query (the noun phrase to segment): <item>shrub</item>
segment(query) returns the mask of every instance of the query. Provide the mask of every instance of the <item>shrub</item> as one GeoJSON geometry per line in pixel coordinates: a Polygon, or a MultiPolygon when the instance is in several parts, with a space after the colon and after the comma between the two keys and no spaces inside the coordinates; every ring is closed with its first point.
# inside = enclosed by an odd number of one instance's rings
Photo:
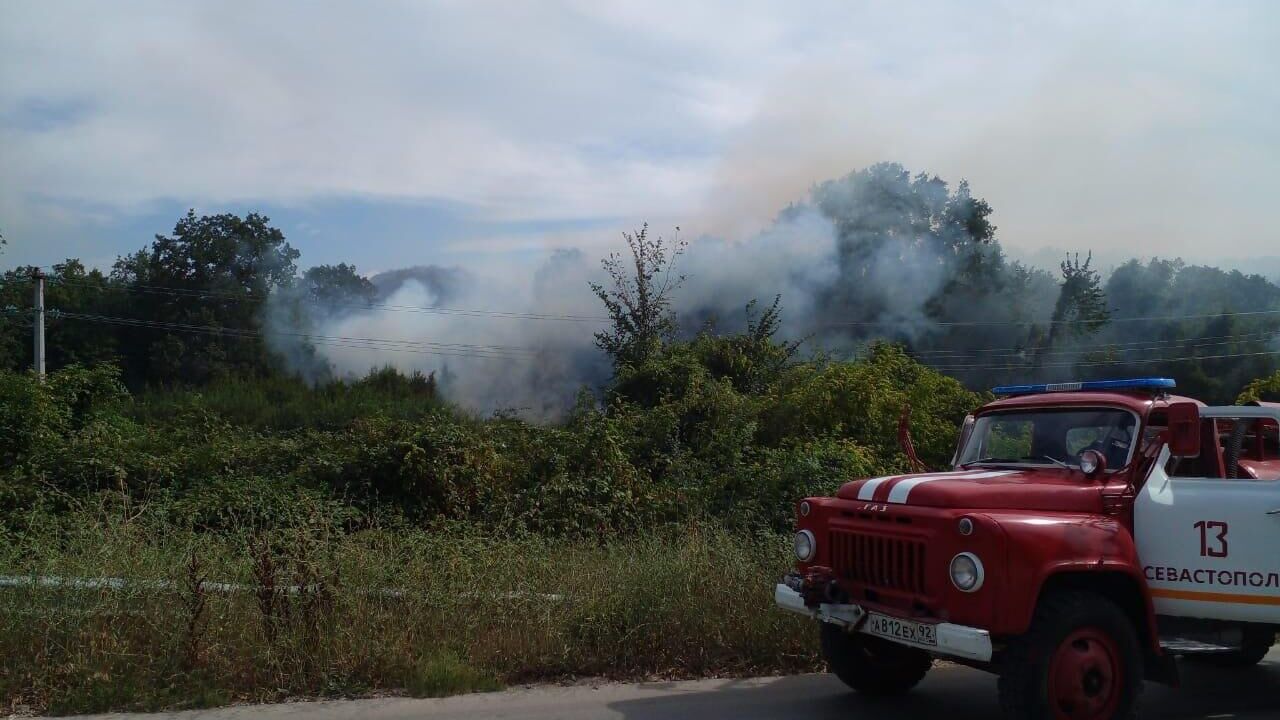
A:
{"type": "Polygon", "coordinates": [[[1257,378],[1245,386],[1236,399],[1237,405],[1255,401],[1280,402],[1280,369],[1270,376],[1257,378]]]}

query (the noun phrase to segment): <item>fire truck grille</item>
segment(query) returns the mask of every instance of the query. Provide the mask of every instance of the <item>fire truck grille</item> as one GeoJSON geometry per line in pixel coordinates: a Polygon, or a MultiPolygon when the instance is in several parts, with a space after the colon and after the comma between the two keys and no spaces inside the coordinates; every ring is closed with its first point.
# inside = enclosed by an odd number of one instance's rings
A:
{"type": "Polygon", "coordinates": [[[925,589],[925,545],[923,541],[841,530],[831,530],[829,536],[834,572],[841,578],[874,587],[923,595],[925,589]]]}

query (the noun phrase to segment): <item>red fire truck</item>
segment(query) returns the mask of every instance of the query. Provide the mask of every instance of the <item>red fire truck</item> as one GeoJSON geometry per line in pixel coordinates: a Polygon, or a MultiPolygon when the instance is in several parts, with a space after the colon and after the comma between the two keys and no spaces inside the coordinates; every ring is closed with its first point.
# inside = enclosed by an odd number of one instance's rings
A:
{"type": "Polygon", "coordinates": [[[1009,718],[1123,718],[1132,716],[1144,680],[1177,684],[1179,657],[1222,665],[1248,665],[1262,661],[1280,628],[1280,404],[1216,407],[1171,394],[1170,378],[996,387],[998,398],[965,419],[950,470],[849,481],[832,497],[807,497],[797,505],[796,569],[774,588],[779,607],[818,619],[822,652],[832,673],[858,692],[883,696],[907,691],[919,682],[938,658],[997,672],[1001,706],[1009,718]]]}

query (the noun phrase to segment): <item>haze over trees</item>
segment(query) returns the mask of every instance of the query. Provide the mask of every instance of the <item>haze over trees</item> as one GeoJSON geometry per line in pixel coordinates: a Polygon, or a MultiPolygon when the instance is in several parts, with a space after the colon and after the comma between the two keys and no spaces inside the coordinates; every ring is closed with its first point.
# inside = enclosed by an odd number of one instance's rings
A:
{"type": "MultiPolygon", "coordinates": [[[[598,280],[572,278],[590,289],[599,305],[574,309],[583,316],[603,316],[594,359],[534,321],[517,334],[538,347],[499,366],[459,358],[437,366],[446,396],[453,390],[452,375],[467,374],[475,387],[487,373],[504,379],[482,403],[461,394],[454,399],[484,412],[503,408],[501,388],[524,382],[540,393],[547,368],[509,372],[534,363],[556,368],[562,391],[544,403],[567,411],[579,386],[603,390],[602,378],[635,372],[671,343],[765,327],[788,347],[785,359],[859,357],[876,341],[898,342],[912,356],[975,389],[1006,382],[1162,374],[1176,377],[1185,391],[1212,402],[1227,402],[1248,382],[1277,368],[1280,288],[1263,278],[1165,259],[1133,260],[1105,275],[1093,266],[1087,247],[1062,262],[1057,276],[1006,258],[991,220],[992,207],[965,182],[952,186],[940,178],[884,162],[817,185],[806,199],[783,210],[762,240],[736,245],[705,240],[665,242],[646,227],[625,236],[626,253],[607,257],[598,280]],[[790,253],[786,245],[816,226],[819,238],[790,253]],[[774,302],[771,310],[753,319],[755,302],[774,302]]],[[[260,214],[198,216],[190,212],[147,247],[119,259],[107,274],[72,259],[48,269],[48,366],[115,362],[127,387],[198,387],[226,379],[298,375],[314,384],[347,375],[330,361],[335,325],[342,319],[380,317],[388,294],[410,280],[428,286],[439,304],[479,281],[455,269],[420,266],[365,279],[351,263],[315,266],[299,273],[300,253],[260,214]]],[[[0,366],[16,370],[30,366],[30,268],[13,268],[0,285],[0,366]]],[[[381,347],[363,369],[410,357],[381,347]]],[[[432,342],[469,342],[467,338],[425,337],[432,342]]]]}
{"type": "MultiPolygon", "coordinates": [[[[446,346],[449,372],[471,372],[499,387],[543,377],[520,367],[562,362],[573,379],[605,368],[554,421],[459,405],[450,375],[383,370],[347,377],[331,366],[330,342],[396,355],[364,328],[387,313],[387,288],[410,281],[431,289],[435,305],[463,295],[467,274],[429,266],[366,279],[349,263],[298,270],[299,254],[262,215],[188,216],[106,274],[72,259],[48,269],[49,375],[41,382],[29,371],[31,267],[11,269],[0,285],[0,575],[139,578],[119,591],[0,593],[0,646],[18,648],[0,674],[0,704],[61,712],[137,709],[402,689],[427,694],[591,673],[616,677],[804,671],[819,657],[801,618],[780,617],[764,592],[789,565],[786,537],[797,497],[829,494],[849,479],[908,471],[897,437],[897,420],[909,405],[915,448],[930,469],[947,465],[962,416],[989,397],[983,388],[995,381],[1166,374],[1206,401],[1280,399],[1275,342],[1280,289],[1260,278],[1163,260],[1127,263],[1105,278],[1073,254],[1054,275],[1005,259],[989,220],[991,208],[965,187],[884,164],[818,187],[808,201],[785,210],[771,234],[740,246],[673,242],[643,229],[627,236],[628,250],[605,260],[591,307],[557,308],[600,323],[545,331],[536,307],[510,324],[543,341],[532,354],[486,345],[446,346]],[[225,581],[252,592],[210,593],[225,581]]],[[[454,328],[494,321],[476,311],[454,328]]]]}

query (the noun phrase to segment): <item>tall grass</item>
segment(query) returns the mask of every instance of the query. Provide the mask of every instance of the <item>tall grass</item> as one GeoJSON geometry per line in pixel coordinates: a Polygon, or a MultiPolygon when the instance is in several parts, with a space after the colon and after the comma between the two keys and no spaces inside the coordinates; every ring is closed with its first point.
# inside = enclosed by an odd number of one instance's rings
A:
{"type": "Polygon", "coordinates": [[[209,412],[234,425],[262,430],[286,430],[302,428],[341,429],[357,419],[374,416],[413,421],[449,411],[439,394],[435,377],[416,373],[404,375],[391,368],[382,368],[356,380],[336,379],[312,386],[297,377],[284,375],[261,378],[227,377],[195,391],[187,389],[154,389],[145,394],[145,402],[133,403],[129,411],[136,420],[152,423],[170,423],[195,410],[209,412]]]}
{"type": "Polygon", "coordinates": [[[773,537],[744,537],[711,527],[598,541],[495,537],[462,525],[438,531],[374,529],[346,535],[321,526],[215,536],[149,524],[145,517],[124,518],[114,512],[63,517],[13,540],[0,553],[0,574],[46,577],[124,577],[136,581],[121,587],[0,587],[1,711],[25,707],[54,713],[201,706],[241,699],[259,701],[294,696],[352,695],[385,690],[431,695],[496,687],[498,683],[595,675],[621,678],[786,672],[814,667],[813,628],[773,610],[770,589],[787,565],[785,542],[773,537]]]}

